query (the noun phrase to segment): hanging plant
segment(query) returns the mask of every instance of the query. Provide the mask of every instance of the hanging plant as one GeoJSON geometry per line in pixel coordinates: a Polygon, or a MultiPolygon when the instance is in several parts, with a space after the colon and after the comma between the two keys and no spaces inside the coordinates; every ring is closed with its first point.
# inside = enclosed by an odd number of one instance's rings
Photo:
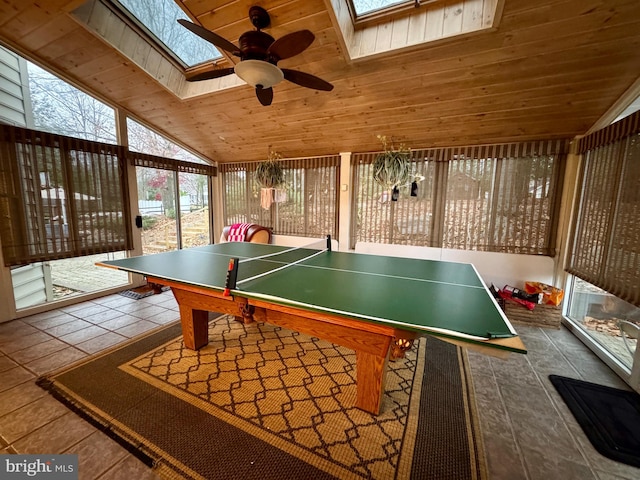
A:
{"type": "Polygon", "coordinates": [[[254,176],[256,183],[262,188],[278,188],[284,184],[284,172],[279,160],[283,157],[275,151],[270,151],[267,160],[259,163],[256,169],[254,176]]]}
{"type": "Polygon", "coordinates": [[[387,141],[387,137],[378,135],[378,139],[382,142],[384,151],[377,156],[373,164],[373,179],[386,190],[391,191],[405,185],[409,184],[412,180],[410,158],[410,150],[401,144],[398,148],[394,147],[393,143],[387,141]]]}

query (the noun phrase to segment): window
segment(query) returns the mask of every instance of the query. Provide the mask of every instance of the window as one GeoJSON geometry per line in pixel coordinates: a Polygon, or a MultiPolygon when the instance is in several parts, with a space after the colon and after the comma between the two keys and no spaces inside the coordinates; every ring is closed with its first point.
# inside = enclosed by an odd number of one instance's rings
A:
{"type": "Polygon", "coordinates": [[[566,314],[568,321],[576,328],[576,332],[601,358],[636,390],[640,388],[640,358],[636,352],[639,347],[636,338],[640,325],[640,207],[640,114],[635,106],[629,108],[626,113],[637,111],[614,123],[581,139],[578,144],[578,153],[582,154],[579,192],[576,198],[575,211],[566,270],[569,274],[566,314]]]}
{"type": "Polygon", "coordinates": [[[129,118],[127,119],[128,145],[129,150],[161,157],[185,161],[191,163],[205,165],[210,165],[206,161],[192,154],[178,145],[143,125],[129,118]]]}
{"type": "MultiPolygon", "coordinates": [[[[567,317],[575,323],[583,330],[598,344],[604,349],[609,352],[628,369],[632,369],[634,358],[634,353],[638,343],[637,339],[628,336],[623,329],[625,323],[640,326],[640,308],[629,303],[577,277],[573,277],[569,290],[567,312],[567,317]]],[[[631,326],[631,332],[635,328],[631,326]]]]}
{"type": "Polygon", "coordinates": [[[119,287],[128,283],[128,273],[97,267],[96,262],[126,255],[125,248],[131,244],[128,235],[132,232],[123,230],[129,210],[121,182],[125,165],[124,149],[116,146],[115,112],[112,108],[21,57],[18,64],[24,64],[24,86],[20,100],[24,104],[26,120],[21,126],[32,126],[40,132],[30,130],[14,131],[9,139],[5,134],[0,172],[0,216],[11,219],[1,225],[0,235],[10,246],[2,251],[9,259],[15,305],[18,310],[84,293],[119,287]]]}
{"type": "Polygon", "coordinates": [[[31,63],[27,62],[30,95],[35,129],[87,140],[113,144],[117,144],[115,121],[115,112],[111,107],[99,101],[69,84],[63,80],[31,63]]]}
{"type": "Polygon", "coordinates": [[[416,4],[416,0],[350,0],[351,5],[356,19],[365,15],[383,10],[396,6],[411,6],[416,4]]]}
{"type": "Polygon", "coordinates": [[[640,308],[640,218],[638,206],[640,202],[640,111],[610,126],[581,139],[578,150],[583,154],[582,185],[574,228],[568,272],[640,308]]]}
{"type": "Polygon", "coordinates": [[[369,20],[391,17],[397,17],[411,12],[422,5],[431,4],[440,0],[346,0],[352,18],[355,23],[365,23],[369,20]]]}
{"type": "Polygon", "coordinates": [[[188,67],[213,59],[221,58],[220,52],[210,43],[205,41],[182,26],[176,20],[181,19],[190,20],[180,8],[174,0],[119,0],[115,1],[134,19],[145,27],[162,44],[188,67]]]}
{"type": "Polygon", "coordinates": [[[3,126],[0,131],[0,147],[3,160],[0,170],[0,214],[11,221],[2,223],[2,247],[5,264],[9,266],[132,249],[132,243],[127,194],[124,185],[126,164],[122,147],[76,139],[14,127],[3,126]]]}
{"type": "Polygon", "coordinates": [[[565,142],[541,142],[531,144],[416,150],[411,152],[412,172],[417,181],[417,191],[412,192],[411,184],[401,187],[397,201],[392,201],[392,195],[374,182],[372,168],[377,153],[357,154],[352,156],[354,180],[353,222],[351,239],[352,247],[357,242],[370,242],[511,253],[537,254],[553,256],[555,252],[555,220],[560,198],[559,191],[565,142]]]}
{"type": "Polygon", "coordinates": [[[130,157],[136,167],[138,190],[138,210],[142,218],[142,235],[143,253],[157,253],[176,249],[210,244],[209,177],[217,174],[216,168],[210,165],[159,134],[128,118],[127,122],[130,145],[130,157]]]}
{"type": "Polygon", "coordinates": [[[253,178],[258,162],[225,163],[220,166],[224,188],[224,224],[229,225],[237,223],[255,223],[272,228],[274,234],[319,237],[330,235],[337,239],[338,194],[339,156],[285,160],[280,161],[284,171],[285,187],[279,190],[263,192],[272,200],[262,204],[263,193],[253,178]]]}
{"type": "Polygon", "coordinates": [[[447,182],[444,205],[444,223],[442,231],[442,246],[446,248],[514,253],[554,255],[555,217],[554,213],[555,201],[560,199],[557,192],[560,163],[555,155],[526,154],[522,156],[494,156],[487,152],[474,152],[469,156],[462,154],[448,162],[447,182]]]}

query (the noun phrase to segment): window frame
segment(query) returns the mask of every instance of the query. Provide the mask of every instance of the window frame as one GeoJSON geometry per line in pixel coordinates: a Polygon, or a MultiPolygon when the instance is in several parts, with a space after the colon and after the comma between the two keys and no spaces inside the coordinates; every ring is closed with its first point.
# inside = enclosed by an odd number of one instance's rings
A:
{"type": "Polygon", "coordinates": [[[114,14],[119,16],[122,20],[150,43],[169,60],[185,72],[189,72],[196,71],[209,63],[213,63],[222,67],[230,66],[231,64],[225,54],[219,50],[214,45],[214,49],[221,55],[218,57],[214,57],[192,65],[189,65],[176,54],[171,47],[166,44],[155,34],[140,20],[122,4],[117,0],[96,0],[104,3],[114,14]]]}
{"type": "Polygon", "coordinates": [[[406,0],[403,2],[367,12],[362,14],[357,14],[353,0],[345,0],[355,28],[358,28],[377,23],[386,22],[409,15],[414,12],[418,8],[442,1],[440,0],[406,0]]]}

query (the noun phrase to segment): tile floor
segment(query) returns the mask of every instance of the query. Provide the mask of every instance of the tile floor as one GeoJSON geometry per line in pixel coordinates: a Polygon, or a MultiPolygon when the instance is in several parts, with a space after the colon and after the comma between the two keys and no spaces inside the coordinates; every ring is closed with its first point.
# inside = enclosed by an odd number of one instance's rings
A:
{"type": "MultiPolygon", "coordinates": [[[[157,477],[127,451],[71,412],[34,384],[38,376],[120,343],[178,318],[178,309],[170,291],[139,300],[113,295],[6,323],[0,325],[0,453],[79,453],[81,480],[153,479],[157,477]]],[[[589,480],[640,479],[640,470],[608,460],[594,450],[549,381],[548,374],[553,373],[627,389],[619,378],[566,329],[555,330],[515,325],[529,350],[529,355],[511,355],[506,361],[470,352],[471,366],[480,414],[490,478],[500,480],[536,479],[589,480]]]]}

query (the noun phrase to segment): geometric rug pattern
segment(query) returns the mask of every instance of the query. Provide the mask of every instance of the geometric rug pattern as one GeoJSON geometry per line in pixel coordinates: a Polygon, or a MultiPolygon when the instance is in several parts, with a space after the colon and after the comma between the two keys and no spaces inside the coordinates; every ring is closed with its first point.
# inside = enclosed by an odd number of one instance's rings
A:
{"type": "Polygon", "coordinates": [[[356,408],[355,353],[351,350],[317,338],[264,323],[245,325],[226,315],[210,326],[210,344],[197,351],[187,349],[179,338],[131,361],[121,367],[124,371],[182,398],[207,411],[224,418],[229,423],[264,439],[319,466],[329,461],[331,472],[370,478],[393,478],[399,465],[404,436],[414,437],[416,425],[408,425],[419,341],[407,354],[406,358],[389,362],[382,413],[376,416],[356,408]]]}
{"type": "Polygon", "coordinates": [[[354,351],[307,335],[262,323],[242,324],[224,315],[209,321],[209,344],[196,352],[184,346],[179,324],[172,324],[116,348],[39,379],[38,384],[72,409],[148,463],[160,477],[217,480],[235,479],[250,480],[303,478],[326,479],[380,479],[485,480],[486,468],[466,352],[458,347],[431,337],[420,338],[402,360],[389,361],[381,411],[378,417],[355,408],[356,390],[356,364],[354,351]]]}

